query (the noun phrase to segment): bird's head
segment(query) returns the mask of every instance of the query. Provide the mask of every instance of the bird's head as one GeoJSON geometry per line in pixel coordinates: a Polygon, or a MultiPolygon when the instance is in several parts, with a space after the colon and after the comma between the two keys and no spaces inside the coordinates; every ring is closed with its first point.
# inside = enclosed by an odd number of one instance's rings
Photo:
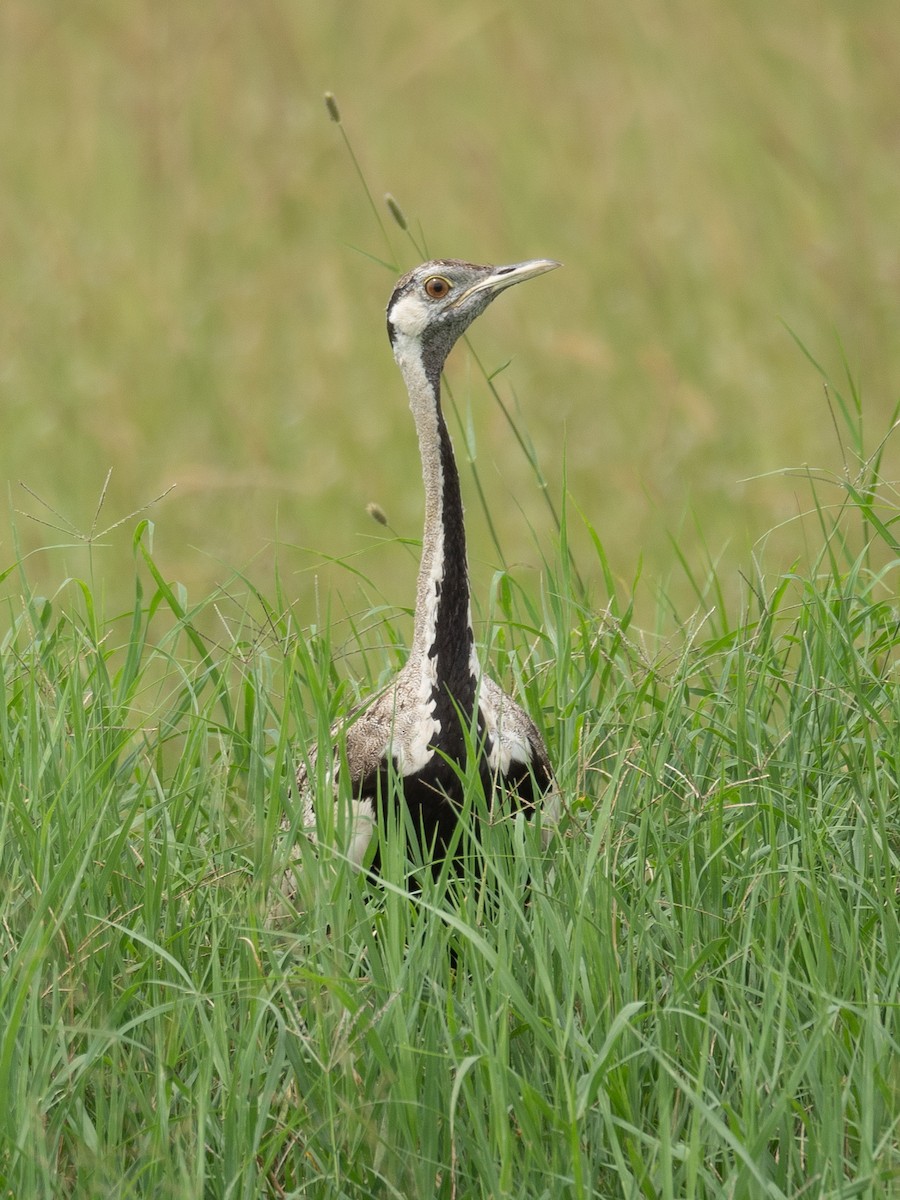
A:
{"type": "Polygon", "coordinates": [[[456,260],[434,260],[413,268],[398,281],[387,307],[387,327],[395,357],[401,366],[413,356],[419,359],[432,383],[436,384],[448,353],[457,339],[498,294],[509,287],[556,268],[560,264],[554,260],[538,259],[505,266],[479,265],[456,260]]]}

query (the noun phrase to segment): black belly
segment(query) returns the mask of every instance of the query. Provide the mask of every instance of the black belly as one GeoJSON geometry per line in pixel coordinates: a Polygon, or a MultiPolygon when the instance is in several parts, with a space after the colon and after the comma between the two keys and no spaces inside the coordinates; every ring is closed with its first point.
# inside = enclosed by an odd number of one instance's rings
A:
{"type": "MultiPolygon", "coordinates": [[[[448,751],[436,751],[426,765],[414,774],[401,776],[386,763],[361,781],[356,790],[357,798],[370,800],[376,812],[380,829],[390,828],[392,812],[389,807],[401,801],[410,814],[413,834],[417,837],[422,858],[432,863],[435,874],[439,873],[457,828],[464,795],[464,784],[448,757],[448,751]]],[[[479,758],[478,771],[482,788],[489,807],[502,803],[509,806],[509,812],[523,810],[530,818],[539,799],[550,787],[552,780],[548,769],[543,763],[524,764],[513,762],[508,773],[496,781],[490,770],[486,753],[479,758]]],[[[380,863],[380,854],[377,848],[371,869],[378,871],[380,863]]],[[[453,760],[458,764],[465,764],[465,756],[461,754],[453,760]]],[[[457,852],[456,858],[459,862],[463,855],[457,852]]]]}

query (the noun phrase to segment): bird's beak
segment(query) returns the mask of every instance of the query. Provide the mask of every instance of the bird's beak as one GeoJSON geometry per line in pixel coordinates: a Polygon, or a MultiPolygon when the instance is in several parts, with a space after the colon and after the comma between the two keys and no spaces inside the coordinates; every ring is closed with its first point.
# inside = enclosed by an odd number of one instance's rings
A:
{"type": "Polygon", "coordinates": [[[554,260],[538,259],[505,266],[495,267],[489,275],[472,286],[455,299],[451,307],[455,308],[475,294],[482,292],[488,292],[492,298],[506,288],[557,268],[563,264],[554,260]]]}

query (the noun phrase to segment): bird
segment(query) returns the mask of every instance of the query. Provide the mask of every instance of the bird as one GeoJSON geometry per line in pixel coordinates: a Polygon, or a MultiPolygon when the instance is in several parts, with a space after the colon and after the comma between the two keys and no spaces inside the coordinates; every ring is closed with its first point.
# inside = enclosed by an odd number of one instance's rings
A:
{"type": "MultiPolygon", "coordinates": [[[[475,649],[460,479],[441,403],[441,376],[447,356],[461,335],[502,291],[559,267],[555,260],[535,259],[504,266],[480,265],[454,259],[437,259],[418,265],[398,279],[386,309],[387,329],[394,357],[405,383],[418,438],[425,499],[425,517],[415,603],[413,637],[407,662],[383,689],[332,728],[328,763],[317,769],[319,746],[311,745],[296,771],[301,830],[315,842],[323,826],[352,866],[361,869],[379,825],[386,829],[382,807],[400,797],[408,809],[423,853],[440,865],[455,834],[463,797],[465,772],[475,764],[490,803],[506,797],[529,816],[540,806],[545,845],[559,817],[559,792],[547,748],[535,722],[482,668],[475,649]],[[349,815],[317,821],[315,789],[323,783],[335,803],[342,774],[349,773],[349,815]]],[[[378,871],[378,846],[368,869],[378,871]]],[[[282,827],[293,828],[288,813],[282,827]]],[[[288,871],[284,888],[292,891],[288,871]]]]}

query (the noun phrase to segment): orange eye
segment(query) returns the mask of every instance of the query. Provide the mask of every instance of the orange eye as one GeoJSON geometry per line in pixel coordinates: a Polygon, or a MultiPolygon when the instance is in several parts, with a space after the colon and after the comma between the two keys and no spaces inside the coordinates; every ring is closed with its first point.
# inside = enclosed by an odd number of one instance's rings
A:
{"type": "Polygon", "coordinates": [[[448,294],[451,288],[451,284],[446,278],[438,276],[433,276],[426,280],[424,286],[427,295],[433,299],[442,299],[448,294]]]}

